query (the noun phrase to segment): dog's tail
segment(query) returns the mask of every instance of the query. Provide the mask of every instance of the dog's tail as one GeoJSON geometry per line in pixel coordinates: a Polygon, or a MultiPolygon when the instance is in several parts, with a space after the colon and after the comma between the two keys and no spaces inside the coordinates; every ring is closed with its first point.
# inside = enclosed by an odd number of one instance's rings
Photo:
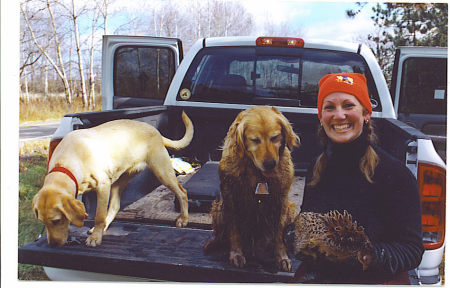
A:
{"type": "Polygon", "coordinates": [[[189,145],[192,140],[194,132],[194,127],[192,123],[192,122],[184,111],[182,113],[182,118],[184,125],[185,123],[186,130],[185,134],[182,139],[176,141],[163,137],[163,143],[165,147],[175,150],[179,150],[189,145]]]}

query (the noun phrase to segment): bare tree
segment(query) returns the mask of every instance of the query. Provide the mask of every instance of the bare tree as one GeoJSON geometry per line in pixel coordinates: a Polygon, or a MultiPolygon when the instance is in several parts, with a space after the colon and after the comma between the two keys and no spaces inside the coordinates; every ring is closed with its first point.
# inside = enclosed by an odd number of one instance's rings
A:
{"type": "Polygon", "coordinates": [[[108,31],[107,26],[109,14],[109,7],[116,1],[114,0],[96,0],[97,11],[99,11],[99,12],[103,18],[104,26],[104,30],[103,35],[108,35],[108,31]]]}
{"type": "Polygon", "coordinates": [[[52,26],[53,39],[56,50],[57,55],[57,59],[55,60],[50,56],[46,49],[38,40],[30,23],[30,20],[23,6],[24,6],[22,2],[20,5],[21,12],[24,19],[27,27],[30,33],[31,38],[36,46],[40,51],[47,59],[50,64],[54,69],[62,81],[64,86],[65,96],[68,103],[72,103],[72,97],[67,76],[65,71],[64,62],[62,58],[61,48],[59,38],[56,27],[55,20],[50,2],[49,0],[46,0],[46,9],[50,17],[51,26],[52,26]]]}
{"type": "Polygon", "coordinates": [[[80,39],[78,24],[78,18],[81,14],[86,12],[86,4],[78,9],[75,4],[75,0],[71,0],[69,6],[66,6],[61,0],[60,4],[68,13],[68,14],[73,26],[73,32],[75,39],[75,45],[78,61],[78,69],[80,80],[80,87],[83,106],[88,108],[89,104],[87,97],[85,78],[84,74],[83,61],[82,50],[81,46],[80,39]]]}
{"type": "MultiPolygon", "coordinates": [[[[68,103],[72,103],[73,91],[70,83],[79,87],[85,107],[93,107],[95,103],[95,77],[97,72],[95,68],[99,65],[99,40],[101,34],[108,34],[112,28],[107,22],[116,8],[112,5],[116,0],[77,1],[73,0],[20,0],[20,5],[22,20],[21,31],[24,35],[21,39],[21,81],[25,90],[26,83],[31,93],[36,89],[46,94],[55,87],[53,83],[58,83],[59,89],[63,88],[68,103]],[[53,79],[61,79],[61,82],[54,82],[53,79]]],[[[233,0],[197,0],[183,1],[166,0],[162,1],[147,1],[139,11],[128,11],[127,22],[115,29],[114,34],[147,35],[166,37],[178,37],[182,39],[184,49],[188,49],[198,38],[206,37],[248,35],[253,31],[253,20],[250,13],[246,11],[241,3],[233,0]]]]}
{"type": "Polygon", "coordinates": [[[92,9],[91,30],[91,35],[89,51],[89,85],[90,89],[89,96],[89,105],[93,110],[95,107],[95,79],[96,75],[94,71],[94,55],[96,39],[95,35],[98,27],[98,23],[101,15],[103,16],[104,24],[104,33],[108,32],[106,28],[107,26],[107,19],[108,13],[107,15],[108,1],[106,0],[100,0],[102,3],[102,5],[96,5],[96,9],[92,9]]]}
{"type": "Polygon", "coordinates": [[[302,34],[302,29],[299,27],[295,28],[290,25],[286,22],[284,22],[277,24],[273,23],[272,21],[268,19],[264,24],[264,29],[263,33],[266,35],[270,36],[275,35],[279,36],[292,37],[297,37],[302,34]]]}

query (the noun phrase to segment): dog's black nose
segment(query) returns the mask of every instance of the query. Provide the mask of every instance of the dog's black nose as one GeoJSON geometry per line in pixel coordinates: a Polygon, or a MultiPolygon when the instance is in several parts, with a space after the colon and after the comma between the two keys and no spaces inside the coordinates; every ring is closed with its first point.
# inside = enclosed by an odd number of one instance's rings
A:
{"type": "Polygon", "coordinates": [[[265,170],[270,170],[274,169],[276,165],[276,161],[274,160],[267,160],[263,162],[263,166],[265,170]]]}

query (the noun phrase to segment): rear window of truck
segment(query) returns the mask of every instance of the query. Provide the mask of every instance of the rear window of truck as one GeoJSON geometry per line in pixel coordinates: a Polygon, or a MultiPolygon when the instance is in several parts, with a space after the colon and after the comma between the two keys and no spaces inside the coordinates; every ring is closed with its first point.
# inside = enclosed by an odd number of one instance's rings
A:
{"type": "Polygon", "coordinates": [[[343,72],[355,72],[364,74],[367,78],[369,91],[374,111],[381,111],[380,101],[371,75],[363,58],[358,54],[315,49],[268,47],[216,47],[204,49],[197,54],[184,79],[177,96],[178,101],[188,101],[258,105],[267,105],[316,108],[319,81],[325,74],[343,72]]]}
{"type": "Polygon", "coordinates": [[[172,79],[175,72],[174,66],[175,57],[174,53],[168,48],[145,46],[122,46],[117,49],[114,56],[114,96],[137,98],[157,99],[164,100],[172,79]]]}
{"type": "Polygon", "coordinates": [[[447,58],[429,58],[413,57],[404,61],[403,66],[404,76],[401,83],[399,103],[399,113],[432,114],[445,115],[447,112],[447,58]]]}

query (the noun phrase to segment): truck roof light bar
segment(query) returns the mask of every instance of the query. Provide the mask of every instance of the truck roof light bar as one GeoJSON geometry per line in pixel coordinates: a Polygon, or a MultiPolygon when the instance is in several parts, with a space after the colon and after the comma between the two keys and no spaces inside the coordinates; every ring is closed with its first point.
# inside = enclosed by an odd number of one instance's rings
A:
{"type": "Polygon", "coordinates": [[[304,47],[304,40],[300,38],[284,37],[258,37],[256,41],[256,45],[259,46],[280,47],[300,47],[300,48],[304,47]]]}

